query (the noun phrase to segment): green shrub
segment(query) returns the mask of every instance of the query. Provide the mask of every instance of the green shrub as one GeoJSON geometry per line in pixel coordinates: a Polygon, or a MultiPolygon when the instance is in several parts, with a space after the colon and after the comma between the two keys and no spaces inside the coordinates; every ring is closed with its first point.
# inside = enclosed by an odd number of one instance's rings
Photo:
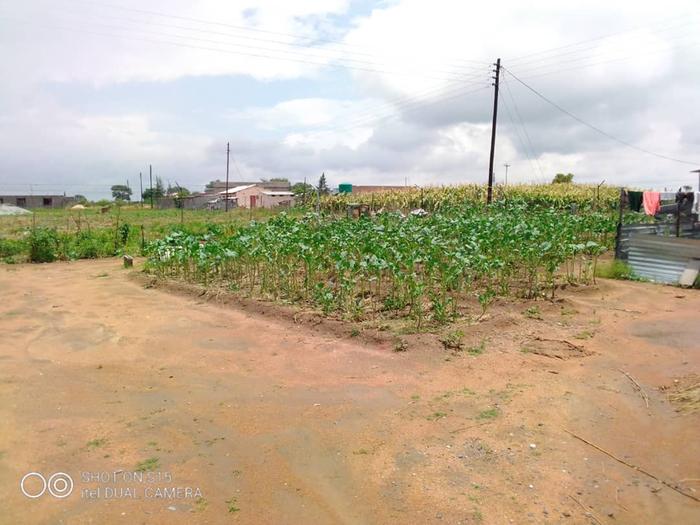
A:
{"type": "Polygon", "coordinates": [[[62,248],[61,258],[70,259],[89,259],[112,256],[114,255],[114,244],[113,231],[106,229],[101,230],[83,231],[76,234],[64,234],[62,237],[62,248]]]}
{"type": "Polygon", "coordinates": [[[37,263],[52,262],[56,260],[59,241],[57,231],[47,228],[37,228],[32,230],[28,238],[30,253],[30,261],[37,263]]]}
{"type": "Polygon", "coordinates": [[[131,226],[127,223],[125,223],[120,226],[118,230],[119,239],[121,242],[121,246],[126,245],[129,237],[131,226]]]}
{"type": "Polygon", "coordinates": [[[625,262],[618,260],[613,260],[611,261],[606,261],[598,263],[595,273],[597,277],[612,279],[631,280],[640,280],[639,276],[636,276],[632,268],[625,262]]]}
{"type": "Polygon", "coordinates": [[[4,239],[0,238],[0,258],[11,258],[14,256],[19,255],[27,251],[27,246],[26,242],[22,240],[12,239],[4,239]]]}

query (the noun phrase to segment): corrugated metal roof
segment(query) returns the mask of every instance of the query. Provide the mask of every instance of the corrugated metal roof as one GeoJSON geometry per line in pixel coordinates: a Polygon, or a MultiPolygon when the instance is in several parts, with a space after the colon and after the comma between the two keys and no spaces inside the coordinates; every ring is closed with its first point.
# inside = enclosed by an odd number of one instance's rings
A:
{"type": "Polygon", "coordinates": [[[285,191],[264,191],[262,192],[264,195],[271,196],[293,196],[294,194],[293,192],[285,191]]]}
{"type": "MultiPolygon", "coordinates": [[[[235,187],[228,190],[228,194],[233,194],[241,191],[247,189],[254,187],[257,184],[252,184],[248,185],[244,185],[235,187]]],[[[226,190],[219,192],[219,194],[227,194],[226,190]]]]}
{"type": "Polygon", "coordinates": [[[636,274],[642,277],[658,282],[670,284],[676,284],[690,259],[700,259],[700,240],[668,237],[653,235],[633,235],[629,241],[629,253],[628,262],[636,274]]]}

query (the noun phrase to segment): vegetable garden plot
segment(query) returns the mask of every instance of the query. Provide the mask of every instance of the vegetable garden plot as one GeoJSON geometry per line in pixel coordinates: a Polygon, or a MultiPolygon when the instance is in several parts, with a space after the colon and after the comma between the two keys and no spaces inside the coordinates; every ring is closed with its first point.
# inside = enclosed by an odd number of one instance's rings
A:
{"type": "Polygon", "coordinates": [[[355,320],[386,316],[408,316],[414,319],[418,328],[427,320],[442,323],[465,313],[482,316],[494,298],[514,294],[530,297],[552,294],[559,282],[591,282],[597,257],[611,244],[616,221],[609,214],[591,213],[576,215],[550,208],[499,204],[489,208],[475,207],[424,217],[402,217],[391,212],[357,220],[309,215],[297,220],[281,215],[264,223],[252,223],[228,235],[215,228],[202,237],[178,231],[149,245],[147,270],[158,275],[227,288],[255,297],[309,304],[320,308],[327,314],[338,313],[355,320]]]}

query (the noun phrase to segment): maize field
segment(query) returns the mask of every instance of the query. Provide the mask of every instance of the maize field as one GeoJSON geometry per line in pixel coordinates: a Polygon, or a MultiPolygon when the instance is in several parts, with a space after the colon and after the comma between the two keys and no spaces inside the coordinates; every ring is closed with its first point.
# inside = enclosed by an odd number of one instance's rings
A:
{"type": "MultiPolygon", "coordinates": [[[[366,204],[371,206],[373,210],[408,210],[420,208],[430,211],[442,211],[467,205],[477,205],[485,202],[487,189],[485,185],[471,184],[467,185],[420,188],[416,187],[372,193],[351,193],[322,197],[320,204],[322,209],[334,212],[345,211],[347,204],[366,204]]],[[[573,206],[582,210],[596,209],[601,210],[611,210],[617,207],[619,200],[619,188],[604,186],[564,184],[544,184],[542,185],[527,185],[495,186],[493,194],[494,201],[522,202],[531,205],[542,205],[561,209],[573,206]]]]}

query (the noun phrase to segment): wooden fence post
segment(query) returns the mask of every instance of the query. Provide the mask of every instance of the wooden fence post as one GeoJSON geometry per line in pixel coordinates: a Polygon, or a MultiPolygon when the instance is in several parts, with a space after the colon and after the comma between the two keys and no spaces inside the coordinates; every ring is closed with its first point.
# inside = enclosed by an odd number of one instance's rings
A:
{"type": "Polygon", "coordinates": [[[622,252],[621,249],[622,224],[624,208],[624,204],[625,190],[621,187],[620,189],[619,206],[618,222],[616,231],[615,250],[615,259],[621,259],[622,252]]]}

